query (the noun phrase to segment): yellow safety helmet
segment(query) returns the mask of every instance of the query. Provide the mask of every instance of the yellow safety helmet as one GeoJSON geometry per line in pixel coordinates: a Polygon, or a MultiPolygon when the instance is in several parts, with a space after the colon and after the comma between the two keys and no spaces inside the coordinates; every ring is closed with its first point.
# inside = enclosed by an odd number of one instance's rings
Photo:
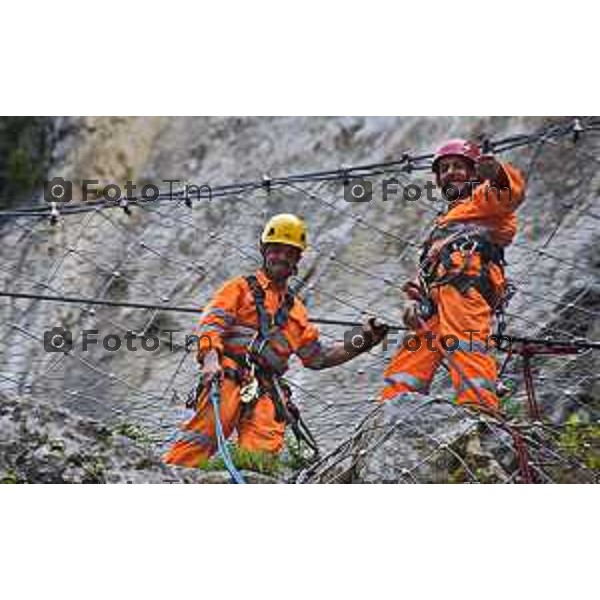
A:
{"type": "Polygon", "coordinates": [[[279,243],[289,245],[298,248],[302,251],[305,251],[307,247],[307,229],[303,220],[292,214],[278,214],[269,219],[265,226],[261,236],[261,244],[274,243],[279,243]]]}

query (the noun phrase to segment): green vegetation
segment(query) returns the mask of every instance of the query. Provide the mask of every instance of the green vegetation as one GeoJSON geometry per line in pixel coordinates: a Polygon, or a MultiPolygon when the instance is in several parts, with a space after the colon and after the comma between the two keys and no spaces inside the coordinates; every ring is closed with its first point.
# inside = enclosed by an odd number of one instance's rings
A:
{"type": "Polygon", "coordinates": [[[82,480],[83,483],[104,483],[105,477],[106,466],[100,457],[95,457],[89,462],[84,462],[82,466],[84,471],[84,474],[82,480]]]}
{"type": "Polygon", "coordinates": [[[41,190],[50,164],[51,154],[51,119],[46,117],[0,117],[0,208],[9,208],[32,196],[36,189],[41,190]]]}
{"type": "MultiPolygon", "coordinates": [[[[239,470],[250,470],[267,475],[274,476],[278,474],[282,468],[282,464],[278,456],[271,453],[258,451],[251,451],[241,448],[234,444],[230,444],[229,447],[231,457],[234,464],[239,470]]],[[[207,471],[222,471],[226,469],[223,459],[218,454],[211,458],[202,462],[198,467],[207,471]]]]}
{"type": "Polygon", "coordinates": [[[127,422],[122,422],[113,429],[113,433],[117,435],[121,435],[130,439],[137,442],[144,443],[150,443],[151,440],[147,433],[143,431],[140,427],[127,422]]]}
{"type": "Polygon", "coordinates": [[[577,414],[573,414],[568,419],[564,430],[560,437],[559,442],[560,447],[569,455],[579,460],[589,468],[595,470],[600,469],[600,424],[590,424],[581,422],[577,414]]]}
{"type": "Polygon", "coordinates": [[[304,450],[305,446],[299,442],[293,437],[286,439],[286,447],[281,460],[286,467],[292,471],[298,471],[307,466],[310,462],[307,458],[304,450]]]}
{"type": "MultiPolygon", "coordinates": [[[[259,451],[251,451],[241,448],[235,444],[229,444],[230,455],[235,466],[240,470],[248,470],[275,477],[285,471],[296,471],[306,466],[308,461],[304,454],[303,446],[294,439],[286,437],[286,446],[281,455],[259,451]]],[[[223,460],[219,455],[215,455],[210,459],[204,461],[198,466],[205,471],[220,471],[225,470],[225,465],[223,460]]]]}
{"type": "Polygon", "coordinates": [[[16,471],[9,469],[5,473],[0,479],[0,484],[16,484],[23,483],[16,471]]]}
{"type": "Polygon", "coordinates": [[[65,445],[63,441],[59,439],[49,439],[48,444],[50,451],[58,456],[64,456],[65,452],[65,445]]]}
{"type": "Polygon", "coordinates": [[[523,413],[523,408],[514,394],[515,389],[515,384],[513,380],[509,379],[504,379],[503,382],[506,387],[506,392],[504,396],[500,398],[501,408],[502,412],[509,418],[515,418],[521,416],[523,413]]]}

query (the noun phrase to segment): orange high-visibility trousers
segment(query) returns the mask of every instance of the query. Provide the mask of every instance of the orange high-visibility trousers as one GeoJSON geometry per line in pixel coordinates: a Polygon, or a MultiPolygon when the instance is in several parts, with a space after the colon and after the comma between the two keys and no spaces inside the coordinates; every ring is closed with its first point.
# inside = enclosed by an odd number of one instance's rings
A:
{"type": "MultiPolygon", "coordinates": [[[[261,396],[247,414],[242,415],[239,384],[226,377],[221,385],[220,417],[225,437],[228,438],[236,428],[238,435],[237,443],[242,449],[274,453],[281,451],[284,442],[285,424],[276,420],[274,403],[268,395],[261,396]]],[[[206,390],[200,396],[197,413],[183,425],[175,442],[162,458],[168,464],[190,467],[199,467],[217,450],[214,411],[206,390]]]]}
{"type": "MultiPolygon", "coordinates": [[[[415,332],[421,343],[418,350],[412,351],[403,346],[395,355],[384,373],[385,385],[381,395],[383,401],[391,400],[409,392],[427,393],[432,379],[442,359],[449,368],[458,403],[482,404],[492,409],[497,409],[499,404],[495,389],[497,370],[496,362],[488,351],[491,347],[490,343],[492,312],[488,304],[476,289],[471,288],[463,295],[453,285],[447,284],[433,289],[432,298],[437,307],[437,313],[425,324],[427,329],[420,329],[415,332]],[[459,345],[454,351],[449,352],[450,360],[444,359],[444,352],[440,349],[444,335],[447,349],[459,345]],[[429,329],[430,344],[425,340],[429,329]]],[[[408,348],[417,348],[418,340],[406,341],[408,348]]]]}

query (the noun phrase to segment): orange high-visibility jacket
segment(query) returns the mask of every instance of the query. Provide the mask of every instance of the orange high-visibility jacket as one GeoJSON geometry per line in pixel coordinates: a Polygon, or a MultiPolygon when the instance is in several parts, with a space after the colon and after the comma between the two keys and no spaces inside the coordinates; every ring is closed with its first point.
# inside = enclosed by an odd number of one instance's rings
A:
{"type": "MultiPolygon", "coordinates": [[[[471,196],[453,203],[447,214],[438,218],[434,230],[425,245],[427,256],[425,264],[436,270],[432,273],[431,297],[437,309],[431,317],[417,329],[418,336],[429,330],[435,334],[438,346],[442,337],[452,335],[459,341],[459,352],[453,353],[449,368],[458,403],[481,403],[497,410],[499,403],[495,389],[497,369],[493,356],[486,351],[491,329],[492,308],[480,289],[462,291],[452,283],[452,278],[444,282],[446,275],[461,274],[477,279],[482,272],[482,256],[478,251],[473,254],[451,249],[450,262],[436,260],[443,248],[448,248],[451,238],[458,239],[466,232],[484,230],[492,243],[504,247],[511,243],[516,233],[517,219],[514,211],[523,201],[525,182],[520,172],[508,164],[502,164],[509,182],[509,189],[498,190],[486,182],[477,186],[471,196]]],[[[408,351],[404,348],[399,349],[384,373],[385,385],[380,399],[388,401],[409,393],[426,393],[443,356],[442,351],[432,352],[424,344],[415,351],[408,351]]],[[[506,288],[502,265],[493,264],[489,267],[488,274],[495,297],[501,296],[506,288]]]]}
{"type": "MultiPolygon", "coordinates": [[[[253,294],[245,278],[240,276],[225,283],[206,307],[200,320],[196,333],[199,337],[198,346],[198,360],[201,362],[204,355],[211,349],[217,350],[222,360],[222,365],[237,368],[259,327],[258,317],[253,294]],[[239,358],[237,362],[232,357],[239,358]]],[[[274,366],[279,373],[284,372],[291,354],[297,354],[305,366],[316,367],[319,359],[321,347],[318,328],[309,322],[306,307],[298,297],[294,297],[287,321],[271,338],[276,354],[274,358],[277,362],[274,366]]],[[[254,273],[265,295],[265,308],[271,315],[275,314],[286,298],[286,290],[279,290],[260,268],[254,273]]]]}
{"type": "Polygon", "coordinates": [[[519,170],[507,163],[501,163],[509,183],[509,188],[498,188],[488,181],[483,182],[477,186],[469,197],[456,201],[451,207],[447,213],[436,220],[436,226],[443,227],[458,222],[468,222],[483,227],[488,233],[492,242],[503,247],[507,246],[512,242],[517,230],[517,218],[515,211],[524,199],[525,185],[524,177],[519,170]]]}

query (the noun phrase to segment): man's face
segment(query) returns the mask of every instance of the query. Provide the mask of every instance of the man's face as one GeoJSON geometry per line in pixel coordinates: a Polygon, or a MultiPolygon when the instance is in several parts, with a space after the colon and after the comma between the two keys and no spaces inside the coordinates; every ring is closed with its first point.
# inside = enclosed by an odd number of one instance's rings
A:
{"type": "Polygon", "coordinates": [[[471,187],[469,182],[473,181],[475,177],[475,171],[472,163],[468,160],[458,156],[448,156],[439,160],[438,167],[438,184],[443,192],[450,185],[454,185],[462,198],[469,193],[471,187]]]}
{"type": "Polygon", "coordinates": [[[284,281],[294,274],[298,263],[301,257],[301,253],[300,249],[286,244],[274,243],[270,243],[265,245],[263,250],[265,269],[271,279],[278,282],[284,281]]]}

